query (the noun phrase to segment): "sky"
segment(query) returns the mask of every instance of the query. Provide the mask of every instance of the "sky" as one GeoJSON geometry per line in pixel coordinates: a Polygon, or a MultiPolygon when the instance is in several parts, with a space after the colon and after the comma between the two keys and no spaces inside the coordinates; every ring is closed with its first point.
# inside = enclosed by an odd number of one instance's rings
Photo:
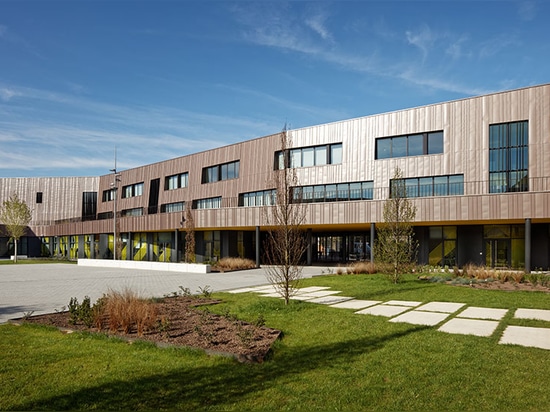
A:
{"type": "Polygon", "coordinates": [[[285,125],[293,129],[550,82],[550,1],[398,1],[272,2],[266,1],[86,0],[60,1],[0,0],[0,177],[67,176],[102,176],[115,167],[120,171],[280,132],[285,125]]]}

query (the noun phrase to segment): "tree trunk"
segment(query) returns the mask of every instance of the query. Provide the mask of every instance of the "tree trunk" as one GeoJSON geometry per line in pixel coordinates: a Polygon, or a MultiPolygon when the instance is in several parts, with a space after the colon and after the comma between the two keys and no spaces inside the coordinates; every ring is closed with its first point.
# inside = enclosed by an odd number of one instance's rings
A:
{"type": "Polygon", "coordinates": [[[17,263],[17,256],[18,240],[16,239],[14,239],[14,263],[17,263]]]}

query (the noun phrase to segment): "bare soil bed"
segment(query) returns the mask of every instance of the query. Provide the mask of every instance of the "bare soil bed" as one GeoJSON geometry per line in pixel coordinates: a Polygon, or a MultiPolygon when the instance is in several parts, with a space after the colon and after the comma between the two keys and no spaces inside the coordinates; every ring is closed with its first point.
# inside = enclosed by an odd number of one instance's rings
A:
{"type": "Polygon", "coordinates": [[[20,321],[50,325],[66,331],[72,331],[76,330],[103,333],[129,340],[141,340],[153,342],[159,346],[184,346],[202,349],[211,354],[216,354],[234,357],[242,362],[263,362],[270,351],[272,345],[281,335],[281,331],[254,324],[247,323],[230,316],[223,316],[212,313],[205,307],[198,309],[199,306],[215,304],[220,302],[211,299],[182,296],[168,297],[154,303],[158,314],[157,324],[139,336],[135,330],[130,330],[128,334],[120,331],[113,332],[106,328],[99,330],[93,327],[88,327],[79,322],[72,324],[69,312],[59,312],[42,315],[32,316],[20,321]]]}
{"type": "Polygon", "coordinates": [[[539,285],[534,285],[530,283],[501,282],[497,281],[490,282],[481,282],[473,283],[470,285],[463,285],[466,286],[481,289],[495,290],[510,291],[533,291],[550,292],[550,288],[545,286],[539,285]]]}

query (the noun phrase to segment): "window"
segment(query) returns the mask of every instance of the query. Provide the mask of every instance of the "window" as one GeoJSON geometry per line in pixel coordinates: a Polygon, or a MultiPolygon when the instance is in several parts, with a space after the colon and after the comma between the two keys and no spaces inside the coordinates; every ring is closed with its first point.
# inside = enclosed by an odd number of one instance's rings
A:
{"type": "Polygon", "coordinates": [[[43,192],[37,192],[36,195],[36,202],[37,204],[41,204],[42,202],[43,196],[43,192]]]}
{"type": "MultiPolygon", "coordinates": [[[[464,195],[464,177],[461,175],[450,175],[415,178],[407,178],[403,179],[406,192],[405,197],[422,197],[437,196],[460,195],[464,195]]],[[[392,193],[394,190],[395,180],[390,180],[390,186],[392,193]]]]}
{"type": "Polygon", "coordinates": [[[165,177],[165,190],[173,190],[181,188],[184,188],[188,186],[188,172],[183,173],[170,176],[165,177]]]}
{"type": "Polygon", "coordinates": [[[318,166],[330,164],[342,164],[342,143],[337,143],[335,144],[331,144],[299,148],[289,149],[287,152],[287,159],[282,151],[276,151],[275,156],[274,169],[279,170],[283,169],[287,163],[292,168],[318,166]]]}
{"type": "Polygon", "coordinates": [[[227,163],[203,168],[202,177],[202,183],[211,183],[223,180],[235,179],[239,177],[240,161],[235,161],[227,163]]]}
{"type": "Polygon", "coordinates": [[[173,203],[165,204],[161,205],[161,213],[169,213],[180,212],[184,211],[185,207],[185,202],[177,202],[173,203]]]}
{"type": "Polygon", "coordinates": [[[143,214],[143,208],[139,207],[141,208],[135,208],[122,210],[121,212],[121,216],[123,217],[138,216],[142,216],[143,214]]]}
{"type": "Polygon", "coordinates": [[[522,121],[509,123],[490,125],[489,130],[489,189],[490,193],[496,193],[528,191],[528,121],[522,121]]]}
{"type": "Polygon", "coordinates": [[[429,264],[432,266],[441,266],[439,267],[447,266],[452,267],[456,265],[456,248],[457,230],[456,226],[435,226],[429,228],[429,264]]]}
{"type": "Polygon", "coordinates": [[[239,206],[244,207],[265,206],[274,205],[276,200],[276,189],[260,191],[239,194],[239,206]]]}
{"type": "Polygon", "coordinates": [[[116,189],[112,188],[114,189],[104,190],[102,196],[102,201],[104,202],[113,201],[115,197],[116,189]]]}
{"type": "Polygon", "coordinates": [[[124,186],[123,185],[122,192],[122,198],[128,198],[132,197],[141,196],[143,195],[143,189],[144,183],[142,182],[140,183],[124,186]]]}
{"type": "Polygon", "coordinates": [[[367,181],[365,182],[344,183],[323,185],[303,186],[294,188],[294,201],[302,203],[323,202],[342,201],[365,200],[373,200],[373,181],[367,181]]]}
{"type": "Polygon", "coordinates": [[[95,220],[97,211],[97,192],[82,192],[82,220],[84,221],[91,220],[95,220]]]}
{"type": "Polygon", "coordinates": [[[389,158],[413,156],[433,154],[439,154],[443,153],[443,131],[430,132],[408,135],[380,138],[376,139],[376,159],[385,159],[389,158]]]}
{"type": "Polygon", "coordinates": [[[210,209],[221,208],[221,203],[222,197],[220,196],[221,197],[217,197],[202,199],[194,200],[193,203],[193,209],[210,209]]]}

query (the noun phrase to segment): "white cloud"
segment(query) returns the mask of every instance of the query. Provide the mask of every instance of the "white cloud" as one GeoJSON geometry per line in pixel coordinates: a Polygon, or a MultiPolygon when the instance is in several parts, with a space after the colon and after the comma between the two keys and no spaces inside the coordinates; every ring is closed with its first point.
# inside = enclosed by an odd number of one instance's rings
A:
{"type": "Polygon", "coordinates": [[[406,36],[408,43],[415,46],[421,50],[423,55],[423,59],[426,59],[430,52],[433,47],[437,37],[427,25],[423,25],[421,28],[415,31],[406,31],[406,36]]]}

